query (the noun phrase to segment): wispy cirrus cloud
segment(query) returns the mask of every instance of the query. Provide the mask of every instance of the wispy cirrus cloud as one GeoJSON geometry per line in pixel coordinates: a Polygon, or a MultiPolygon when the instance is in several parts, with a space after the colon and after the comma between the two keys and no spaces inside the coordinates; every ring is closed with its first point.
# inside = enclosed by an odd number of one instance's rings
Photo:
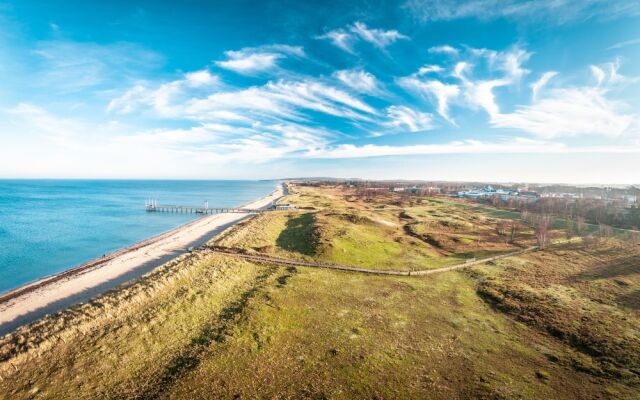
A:
{"type": "Polygon", "coordinates": [[[336,134],[321,127],[313,127],[293,122],[277,122],[271,123],[257,122],[241,125],[234,123],[203,122],[188,128],[174,129],[168,128],[146,129],[141,130],[118,124],[107,124],[96,128],[90,121],[77,118],[62,118],[41,107],[27,103],[22,103],[7,111],[8,115],[21,123],[27,143],[46,143],[50,150],[71,150],[80,152],[87,157],[86,166],[93,166],[106,160],[121,160],[124,166],[141,156],[147,161],[146,167],[168,173],[167,168],[174,168],[177,162],[194,169],[197,165],[211,165],[225,162],[262,163],[303,153],[311,149],[327,147],[336,134]]]}
{"type": "Polygon", "coordinates": [[[386,113],[389,120],[385,125],[402,130],[406,130],[413,133],[434,129],[436,125],[433,120],[433,115],[429,113],[421,112],[406,106],[399,106],[393,105],[386,108],[386,113]]]}
{"type": "Polygon", "coordinates": [[[544,19],[547,23],[562,24],[599,18],[603,19],[624,16],[635,16],[640,15],[640,6],[637,2],[622,0],[583,0],[578,2],[570,0],[541,1],[531,0],[407,0],[403,7],[415,18],[423,22],[434,21],[447,21],[466,18],[475,18],[483,20],[491,20],[499,18],[506,18],[520,20],[527,22],[544,19]]]}
{"type": "Polygon", "coordinates": [[[500,108],[495,99],[494,89],[505,86],[511,85],[519,81],[528,71],[521,66],[529,59],[530,53],[517,48],[512,50],[504,52],[499,52],[483,49],[471,49],[471,52],[487,58],[490,66],[503,73],[499,77],[488,79],[474,79],[466,75],[473,66],[466,62],[460,62],[456,64],[453,74],[462,84],[464,96],[467,102],[471,107],[484,109],[491,116],[500,113],[500,108]]]}
{"type": "Polygon", "coordinates": [[[203,70],[195,71],[184,74],[180,79],[160,84],[156,86],[149,83],[138,83],[118,97],[111,99],[107,107],[107,112],[113,113],[126,114],[133,112],[140,109],[149,108],[153,109],[156,114],[163,117],[175,117],[180,115],[180,106],[173,103],[192,91],[196,89],[210,89],[220,84],[219,76],[213,75],[207,70],[203,70]]]}
{"type": "Polygon", "coordinates": [[[415,74],[418,76],[422,76],[426,75],[430,73],[438,73],[444,71],[444,68],[438,65],[432,65],[428,64],[419,68],[418,72],[415,74]]]}
{"type": "Polygon", "coordinates": [[[188,152],[194,157],[206,163],[214,159],[218,163],[222,161],[229,162],[237,161],[255,164],[263,163],[276,159],[291,157],[304,152],[311,148],[321,148],[327,146],[328,140],[336,135],[322,128],[317,128],[289,122],[271,123],[263,123],[257,122],[250,125],[242,126],[224,124],[206,123],[186,129],[160,129],[135,133],[119,139],[119,143],[125,146],[160,146],[164,148],[178,148],[188,152]]]}
{"type": "Polygon", "coordinates": [[[317,36],[316,39],[325,40],[329,40],[332,44],[341,49],[352,54],[353,50],[353,45],[356,39],[353,35],[342,29],[337,29],[329,31],[322,35],[317,36]]]}
{"type": "Polygon", "coordinates": [[[617,72],[621,64],[617,60],[597,66],[592,64],[590,68],[595,80],[595,85],[557,87],[545,92],[543,97],[539,95],[538,90],[543,85],[557,73],[548,72],[532,85],[534,95],[532,104],[518,106],[514,112],[510,113],[492,115],[490,122],[494,127],[517,129],[545,138],[569,137],[584,135],[601,136],[615,138],[632,135],[636,136],[640,135],[640,116],[636,114],[623,102],[610,99],[609,96],[613,88],[628,80],[617,72]]]}
{"type": "Polygon", "coordinates": [[[357,158],[391,156],[408,155],[458,154],[467,154],[526,153],[537,152],[541,153],[564,152],[568,149],[562,144],[543,141],[532,140],[524,138],[515,138],[509,140],[494,142],[489,142],[477,140],[466,140],[452,141],[447,143],[404,146],[377,145],[371,144],[359,146],[347,144],[307,151],[306,157],[314,158],[357,158]]]}
{"type": "Polygon", "coordinates": [[[597,87],[579,87],[577,88],[559,88],[551,90],[545,97],[535,100],[532,105],[518,107],[513,113],[499,114],[492,116],[491,123],[493,127],[516,129],[531,133],[542,138],[552,138],[583,135],[592,135],[614,137],[618,137],[631,132],[638,117],[630,113],[625,113],[621,104],[606,98],[607,91],[597,87]]]}
{"type": "Polygon", "coordinates": [[[333,76],[345,85],[359,92],[369,94],[376,94],[381,93],[382,90],[379,82],[375,76],[368,72],[360,69],[355,69],[351,70],[341,70],[334,72],[333,76]]]}
{"type": "Polygon", "coordinates": [[[455,48],[449,45],[441,45],[439,46],[435,46],[428,49],[429,53],[457,55],[459,53],[458,49],[455,48]]]}
{"type": "Polygon", "coordinates": [[[186,108],[186,112],[196,117],[205,116],[212,111],[241,111],[268,118],[274,116],[283,118],[304,119],[303,111],[310,111],[322,113],[336,117],[358,120],[368,120],[370,116],[376,114],[376,110],[358,98],[342,90],[318,81],[311,80],[297,81],[282,80],[275,82],[269,82],[265,85],[241,90],[221,92],[215,92],[204,98],[195,98],[189,101],[186,108]]]}
{"type": "Polygon", "coordinates": [[[607,48],[607,50],[615,50],[630,46],[636,45],[640,45],[640,38],[634,38],[636,39],[632,39],[624,41],[619,42],[607,48]]]}
{"type": "Polygon", "coordinates": [[[409,39],[408,36],[402,34],[396,30],[388,30],[368,28],[366,24],[361,22],[355,22],[350,28],[351,32],[360,38],[360,39],[368,42],[379,48],[384,49],[389,45],[399,40],[404,40],[409,39]]]}
{"type": "Polygon", "coordinates": [[[125,42],[119,42],[105,45],[92,42],[83,42],[64,40],[39,41],[33,52],[43,72],[36,75],[36,84],[71,92],[92,88],[107,87],[113,84],[114,80],[124,83],[138,78],[161,65],[164,61],[162,56],[137,44],[125,42]]]}
{"type": "Polygon", "coordinates": [[[232,50],[225,52],[227,59],[215,63],[218,67],[236,72],[237,73],[250,75],[271,70],[275,68],[279,60],[289,56],[304,57],[305,53],[302,47],[285,45],[267,45],[255,48],[246,48],[239,50],[232,50]]]}
{"type": "Polygon", "coordinates": [[[500,108],[495,99],[494,89],[515,84],[529,72],[522,66],[530,57],[530,53],[518,48],[500,52],[487,49],[479,49],[469,48],[466,61],[457,61],[448,72],[449,78],[454,78],[453,81],[424,77],[431,72],[437,72],[442,75],[446,69],[439,66],[429,66],[421,67],[417,73],[398,79],[399,85],[412,92],[417,93],[436,103],[436,108],[439,115],[446,120],[455,125],[455,121],[450,112],[450,105],[455,104],[469,108],[485,110],[490,116],[500,113],[500,108]],[[479,78],[472,76],[473,70],[476,62],[486,64],[487,73],[494,76],[479,78]]]}
{"type": "Polygon", "coordinates": [[[247,121],[255,120],[259,121],[288,119],[293,120],[303,120],[308,118],[307,112],[316,112],[348,120],[361,121],[369,121],[378,113],[376,109],[357,97],[343,90],[318,80],[311,79],[270,81],[263,85],[244,88],[227,88],[223,90],[216,85],[218,79],[205,70],[194,73],[188,73],[181,79],[159,84],[137,84],[109,102],[107,112],[126,114],[134,112],[150,110],[157,116],[165,118],[182,118],[199,121],[224,120],[247,121]],[[207,81],[210,85],[193,87],[194,74],[198,74],[197,82],[207,81]]]}
{"type": "Polygon", "coordinates": [[[540,78],[530,85],[532,92],[532,98],[535,102],[538,96],[538,93],[545,87],[550,80],[558,74],[556,71],[548,71],[543,74],[540,78]]]}
{"type": "Polygon", "coordinates": [[[394,29],[386,30],[374,28],[370,28],[363,22],[358,21],[344,28],[341,28],[329,31],[322,35],[315,37],[319,39],[331,40],[331,43],[345,51],[353,54],[353,45],[359,41],[365,41],[382,50],[399,40],[407,40],[410,38],[394,29]]]}
{"type": "Polygon", "coordinates": [[[455,124],[454,120],[449,111],[451,101],[458,97],[460,93],[460,87],[456,84],[451,84],[442,82],[438,80],[422,80],[416,77],[403,77],[398,80],[398,84],[408,90],[428,99],[435,101],[437,113],[443,118],[451,123],[455,124]]]}

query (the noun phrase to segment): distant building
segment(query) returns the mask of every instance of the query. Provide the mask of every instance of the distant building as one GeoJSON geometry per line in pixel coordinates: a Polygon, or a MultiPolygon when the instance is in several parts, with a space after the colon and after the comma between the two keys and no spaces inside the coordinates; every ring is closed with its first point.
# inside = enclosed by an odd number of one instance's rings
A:
{"type": "Polygon", "coordinates": [[[407,192],[414,193],[414,194],[418,192],[418,188],[415,186],[411,187],[395,187],[391,188],[391,191],[394,192],[407,192]]]}
{"type": "Polygon", "coordinates": [[[457,193],[457,197],[464,198],[478,199],[483,198],[492,198],[495,196],[499,196],[503,201],[514,200],[534,200],[538,198],[538,194],[536,192],[528,191],[519,191],[515,189],[496,189],[490,186],[479,189],[474,189],[467,191],[461,191],[457,193]]]}
{"type": "Polygon", "coordinates": [[[624,194],[626,195],[622,195],[622,200],[626,202],[628,206],[635,205],[638,201],[638,199],[636,195],[632,194],[624,194]]]}

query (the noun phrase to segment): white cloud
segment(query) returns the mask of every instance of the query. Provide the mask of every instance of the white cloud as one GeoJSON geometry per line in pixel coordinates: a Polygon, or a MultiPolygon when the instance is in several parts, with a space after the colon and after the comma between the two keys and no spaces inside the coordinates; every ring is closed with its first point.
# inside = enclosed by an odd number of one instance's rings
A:
{"type": "Polygon", "coordinates": [[[458,79],[462,85],[453,87],[438,81],[432,81],[427,88],[438,98],[439,110],[440,115],[453,122],[452,118],[448,116],[447,106],[449,99],[456,97],[459,92],[468,107],[474,109],[482,108],[491,116],[501,113],[495,98],[494,89],[500,87],[511,85],[517,82],[529,72],[521,66],[530,56],[529,52],[516,48],[511,50],[502,52],[485,49],[470,49],[470,53],[475,57],[479,57],[487,63],[490,72],[500,72],[498,77],[490,79],[475,79],[469,75],[475,66],[468,61],[460,61],[455,64],[451,76],[458,79]]]}
{"type": "Polygon", "coordinates": [[[333,136],[331,132],[318,128],[309,127],[293,123],[283,123],[269,124],[255,123],[248,126],[241,126],[221,124],[206,123],[186,129],[160,129],[142,132],[118,138],[117,142],[127,146],[159,146],[165,149],[178,149],[185,150],[195,159],[204,164],[215,162],[234,162],[261,163],[276,159],[292,156],[297,153],[310,149],[323,147],[328,144],[327,140],[333,136]]]}
{"type": "Polygon", "coordinates": [[[377,110],[360,100],[343,91],[322,83],[308,80],[310,81],[295,82],[283,81],[269,83],[264,87],[268,96],[282,103],[317,111],[336,116],[359,119],[367,119],[366,114],[375,114],[377,110]]]}
{"type": "Polygon", "coordinates": [[[625,41],[619,42],[607,48],[607,50],[611,50],[623,48],[628,46],[640,44],[640,38],[635,38],[637,39],[633,39],[625,41]]]}
{"type": "Polygon", "coordinates": [[[621,75],[618,71],[620,67],[620,59],[617,57],[614,61],[600,64],[599,66],[593,65],[589,66],[598,86],[605,83],[609,86],[616,85],[622,83],[634,83],[638,82],[640,78],[636,77],[629,77],[621,75]]]}
{"type": "Polygon", "coordinates": [[[245,116],[250,117],[250,113],[272,118],[284,117],[289,118],[299,118],[288,104],[279,102],[277,99],[273,98],[265,88],[257,87],[251,87],[238,90],[215,92],[203,98],[196,97],[189,99],[184,105],[184,115],[186,118],[204,121],[214,119],[222,112],[228,112],[245,116]]]}
{"type": "Polygon", "coordinates": [[[390,30],[372,29],[368,28],[366,24],[361,22],[356,22],[350,26],[350,30],[361,39],[370,43],[379,48],[383,49],[395,42],[402,39],[409,39],[408,37],[400,33],[396,30],[390,30]]]}
{"type": "MultiPolygon", "coordinates": [[[[335,134],[325,129],[288,122],[269,123],[253,122],[244,125],[207,122],[183,129],[162,129],[137,130],[115,123],[96,125],[84,120],[60,117],[41,107],[24,103],[8,111],[11,120],[19,122],[22,144],[29,147],[38,162],[29,163],[29,171],[33,168],[36,174],[42,174],[55,163],[56,168],[63,168],[66,175],[77,176],[77,165],[83,165],[82,172],[91,176],[106,163],[114,166],[105,172],[112,176],[127,175],[127,169],[136,176],[163,176],[176,176],[175,165],[180,165],[179,174],[189,173],[202,174],[201,168],[211,167],[226,162],[261,163],[276,159],[290,157],[310,149],[326,147],[335,134]],[[69,164],[62,165],[58,162],[48,165],[57,154],[66,154],[69,164]],[[45,156],[40,158],[42,152],[45,156]]],[[[0,169],[4,166],[5,160],[0,160],[0,169]]]]}
{"type": "Polygon", "coordinates": [[[497,79],[496,80],[492,80],[472,82],[467,82],[465,92],[465,96],[467,100],[472,107],[480,107],[486,111],[490,116],[494,116],[500,112],[499,106],[497,105],[493,91],[494,88],[505,86],[511,82],[505,80],[497,79]]]}
{"type": "Polygon", "coordinates": [[[282,80],[244,89],[221,91],[214,87],[209,87],[209,92],[201,97],[198,92],[189,89],[189,78],[162,84],[155,88],[149,88],[143,85],[137,85],[109,103],[108,111],[123,114],[150,108],[160,117],[171,118],[183,118],[200,121],[227,120],[243,121],[248,119],[267,120],[287,119],[300,120],[306,119],[304,111],[314,111],[351,120],[367,121],[378,112],[363,101],[344,91],[319,81],[310,80],[298,81],[282,80]]]}
{"type": "Polygon", "coordinates": [[[335,72],[334,76],[344,84],[349,87],[355,90],[363,93],[372,94],[380,93],[381,91],[378,81],[375,76],[368,72],[363,70],[341,70],[335,72]]]}
{"type": "Polygon", "coordinates": [[[229,60],[221,61],[217,61],[216,65],[222,68],[243,74],[251,74],[268,70],[275,68],[277,60],[283,57],[281,54],[273,53],[256,53],[248,54],[241,51],[227,51],[226,54],[229,60]]]}
{"type": "Polygon", "coordinates": [[[386,125],[399,129],[405,129],[411,132],[419,132],[433,129],[435,125],[433,121],[433,116],[429,113],[420,112],[405,106],[398,106],[394,105],[388,107],[386,110],[389,121],[386,125]]]}
{"type": "Polygon", "coordinates": [[[406,89],[422,95],[425,95],[436,100],[438,114],[446,120],[455,124],[454,120],[449,114],[449,103],[460,94],[460,88],[454,84],[449,84],[436,80],[423,81],[414,77],[407,77],[398,79],[398,83],[406,89]]]}
{"type": "Polygon", "coordinates": [[[299,57],[304,57],[304,50],[300,47],[284,45],[267,45],[256,48],[246,48],[235,51],[226,51],[227,60],[217,61],[216,65],[225,69],[231,70],[237,73],[249,75],[267,71],[274,69],[277,65],[277,61],[291,55],[299,57]]]}
{"type": "Polygon", "coordinates": [[[215,85],[219,84],[219,78],[213,75],[207,70],[201,70],[199,71],[190,72],[185,74],[185,78],[189,85],[193,87],[199,87],[206,86],[215,85]]]}
{"type": "Polygon", "coordinates": [[[550,153],[567,152],[567,147],[562,144],[543,141],[538,141],[522,138],[514,138],[507,141],[499,142],[484,142],[476,140],[470,140],[454,141],[442,144],[432,144],[401,146],[375,145],[371,144],[360,146],[347,144],[312,150],[305,155],[312,158],[357,158],[387,156],[412,155],[449,154],[507,153],[550,153]]]}
{"type": "Polygon", "coordinates": [[[153,89],[149,88],[147,84],[137,84],[120,96],[111,100],[106,108],[108,112],[123,114],[128,114],[141,108],[150,107],[159,115],[165,117],[175,117],[181,114],[181,104],[173,104],[180,100],[193,89],[203,88],[211,90],[219,85],[219,77],[212,75],[206,70],[199,70],[201,71],[188,72],[180,79],[161,84],[157,88],[153,89]]]}
{"type": "Polygon", "coordinates": [[[495,56],[495,60],[498,64],[498,69],[505,72],[507,74],[507,78],[513,82],[515,82],[531,71],[523,68],[522,65],[531,57],[531,53],[519,48],[515,48],[508,51],[500,52],[495,56]]]}
{"type": "Polygon", "coordinates": [[[436,73],[444,71],[444,68],[440,66],[436,65],[425,65],[421,67],[420,67],[417,73],[418,76],[423,76],[432,72],[436,72],[436,73]]]}
{"type": "Polygon", "coordinates": [[[625,134],[633,133],[635,116],[621,111],[622,105],[606,98],[606,90],[596,87],[582,87],[578,88],[562,88],[551,90],[544,98],[536,100],[529,106],[520,106],[514,113],[494,115],[490,123],[495,127],[517,129],[545,138],[552,138],[564,136],[595,135],[614,137],[619,137],[625,134]]]}
{"type": "Polygon", "coordinates": [[[420,70],[417,74],[397,80],[399,84],[409,90],[427,95],[437,102],[437,113],[448,121],[455,123],[449,112],[449,105],[453,103],[473,109],[482,109],[488,114],[491,127],[517,129],[539,137],[550,138],[584,135],[592,135],[632,139],[640,134],[640,117],[630,111],[624,103],[608,99],[612,87],[622,82],[629,83],[635,81],[618,73],[620,65],[619,60],[590,68],[596,79],[597,86],[555,88],[541,93],[541,89],[558,73],[554,71],[548,71],[530,85],[533,92],[531,105],[519,105],[512,113],[503,113],[496,99],[495,89],[516,84],[529,72],[522,64],[531,56],[529,52],[516,48],[505,52],[483,49],[470,49],[471,55],[487,62],[487,71],[478,69],[468,61],[459,61],[453,67],[450,76],[458,80],[459,84],[448,83],[440,80],[425,80],[419,78],[420,70]],[[479,70],[494,77],[479,79],[474,76],[474,72],[479,70]]]}
{"type": "Polygon", "coordinates": [[[353,51],[352,46],[356,38],[342,29],[338,29],[327,32],[323,35],[317,37],[317,39],[325,39],[330,40],[332,44],[347,52],[352,53],[353,51]]]}
{"type": "Polygon", "coordinates": [[[368,28],[366,24],[358,21],[344,29],[338,29],[330,31],[322,35],[317,37],[317,39],[325,39],[329,40],[336,46],[349,53],[353,53],[353,44],[359,40],[362,40],[370,43],[379,49],[383,49],[399,40],[410,39],[396,30],[385,30],[368,28]]]}
{"type": "Polygon", "coordinates": [[[532,98],[535,102],[538,96],[538,94],[547,83],[554,77],[558,74],[556,71],[548,71],[543,74],[539,79],[530,85],[532,92],[532,98]]]}
{"type": "Polygon", "coordinates": [[[449,45],[443,45],[439,46],[435,46],[428,49],[429,53],[442,53],[447,54],[456,55],[460,52],[457,49],[449,45]]]}
{"type": "Polygon", "coordinates": [[[596,66],[592,65],[591,64],[590,68],[593,75],[596,80],[597,85],[600,86],[603,82],[606,76],[605,72],[600,68],[596,66]]]}
{"type": "Polygon", "coordinates": [[[495,101],[495,97],[493,91],[494,88],[508,85],[512,82],[507,79],[502,79],[480,80],[474,81],[466,77],[465,72],[471,66],[465,62],[460,62],[456,64],[453,75],[461,81],[464,89],[463,91],[464,97],[470,107],[475,108],[479,107],[483,109],[490,115],[494,115],[499,113],[499,108],[495,101]]]}
{"type": "Polygon", "coordinates": [[[107,107],[107,112],[116,112],[124,114],[130,113],[137,109],[140,104],[144,102],[140,101],[148,96],[148,90],[142,85],[136,85],[123,94],[118,97],[111,100],[107,107]]]}

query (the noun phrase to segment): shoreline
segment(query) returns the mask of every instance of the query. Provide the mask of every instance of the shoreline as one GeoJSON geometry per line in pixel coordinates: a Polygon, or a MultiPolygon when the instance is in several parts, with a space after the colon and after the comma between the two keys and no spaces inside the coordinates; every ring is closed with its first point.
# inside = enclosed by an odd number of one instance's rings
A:
{"type": "MultiPolygon", "coordinates": [[[[185,253],[188,247],[196,247],[204,243],[224,230],[246,219],[252,213],[221,213],[212,215],[207,215],[160,234],[154,236],[55,274],[47,276],[9,291],[0,295],[0,336],[7,334],[21,326],[31,323],[49,314],[53,314],[77,303],[86,301],[95,296],[141,276],[159,266],[185,253]]],[[[282,184],[267,195],[239,207],[256,210],[262,209],[286,195],[282,184]]]]}

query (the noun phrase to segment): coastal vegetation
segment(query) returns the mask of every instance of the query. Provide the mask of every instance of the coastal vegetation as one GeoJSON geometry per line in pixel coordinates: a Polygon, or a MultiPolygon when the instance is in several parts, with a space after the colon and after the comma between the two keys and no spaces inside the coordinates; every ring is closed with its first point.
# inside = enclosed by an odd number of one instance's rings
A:
{"type": "MultiPolygon", "coordinates": [[[[567,223],[549,220],[544,233],[550,239],[546,249],[497,260],[470,269],[418,277],[382,276],[313,268],[257,264],[202,249],[185,254],[125,286],[20,329],[0,340],[0,398],[87,398],[306,398],[563,399],[588,398],[635,399],[640,391],[640,246],[617,237],[567,241],[567,223]]],[[[349,187],[325,185],[320,187],[292,186],[285,201],[299,206],[297,211],[265,213],[231,227],[207,244],[251,254],[385,270],[412,271],[433,269],[527,248],[539,243],[540,228],[519,213],[442,197],[404,196],[389,192],[365,198],[349,187]]]]}

